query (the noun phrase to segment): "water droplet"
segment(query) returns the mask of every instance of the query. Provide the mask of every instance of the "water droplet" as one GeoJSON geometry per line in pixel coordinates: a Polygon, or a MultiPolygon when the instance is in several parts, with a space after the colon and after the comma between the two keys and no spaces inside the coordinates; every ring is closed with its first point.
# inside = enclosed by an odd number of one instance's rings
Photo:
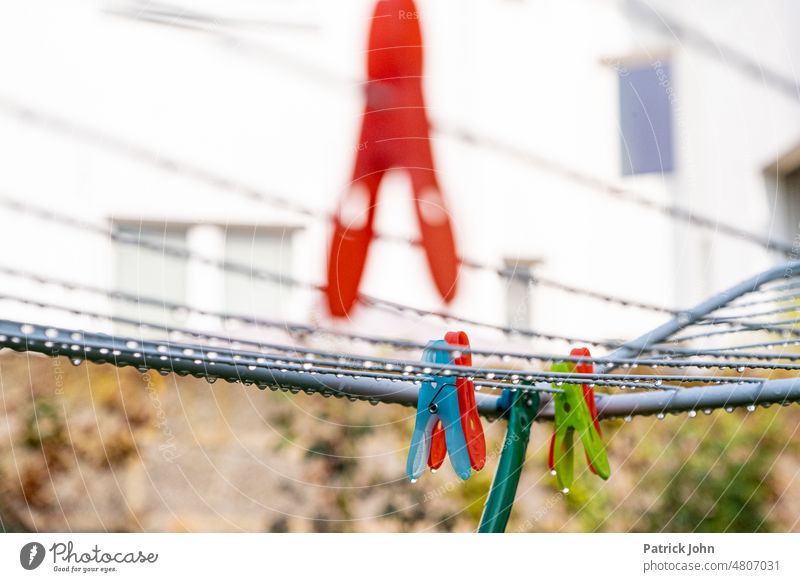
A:
{"type": "Polygon", "coordinates": [[[663,384],[663,380],[662,379],[658,379],[653,383],[657,386],[661,386],[663,384]]]}
{"type": "Polygon", "coordinates": [[[756,408],[755,405],[751,404],[746,406],[746,410],[749,412],[754,412],[756,408]]]}
{"type": "Polygon", "coordinates": [[[692,418],[696,417],[697,413],[695,410],[690,410],[688,413],[688,417],[691,418],[692,418]]]}
{"type": "Polygon", "coordinates": [[[35,329],[32,325],[28,324],[24,324],[22,325],[21,325],[20,329],[22,333],[28,335],[34,333],[35,329]]]}
{"type": "Polygon", "coordinates": [[[209,384],[214,384],[217,380],[217,378],[213,376],[207,376],[206,379],[209,384]]]}
{"type": "Polygon", "coordinates": [[[73,365],[76,366],[80,366],[83,362],[84,361],[80,358],[74,358],[70,360],[73,365]]]}
{"type": "Polygon", "coordinates": [[[554,470],[550,470],[550,474],[553,476],[557,475],[556,474],[556,471],[554,470]]]}
{"type": "Polygon", "coordinates": [[[489,380],[491,380],[495,378],[495,374],[490,372],[486,374],[486,378],[489,380]]]}
{"type": "Polygon", "coordinates": [[[417,483],[418,479],[416,479],[412,478],[411,480],[410,478],[410,483],[413,484],[417,483]]]}
{"type": "Polygon", "coordinates": [[[433,475],[434,474],[437,472],[437,469],[433,468],[431,468],[430,471],[433,475]]]}
{"type": "Polygon", "coordinates": [[[728,413],[732,413],[734,410],[734,408],[732,407],[726,407],[725,410],[728,413]]]}
{"type": "Polygon", "coordinates": [[[706,409],[702,412],[707,415],[711,415],[712,414],[712,410],[710,409],[706,409]]]}
{"type": "Polygon", "coordinates": [[[136,349],[138,346],[137,342],[133,341],[134,340],[130,340],[126,342],[126,347],[130,349],[136,349]]]}
{"type": "Polygon", "coordinates": [[[661,412],[657,414],[656,417],[658,420],[662,420],[665,418],[665,414],[662,412],[661,412]]]}
{"type": "Polygon", "coordinates": [[[742,373],[745,371],[745,366],[740,366],[736,368],[736,370],[737,372],[742,373]]]}
{"type": "Polygon", "coordinates": [[[562,489],[562,493],[566,495],[569,494],[569,488],[566,488],[566,487],[562,489]]]}
{"type": "Polygon", "coordinates": [[[626,416],[625,415],[624,420],[627,424],[628,423],[632,422],[632,416],[630,415],[626,416]]]}
{"type": "Polygon", "coordinates": [[[46,337],[50,338],[54,338],[58,336],[58,331],[53,328],[49,328],[45,330],[45,333],[46,337]]]}

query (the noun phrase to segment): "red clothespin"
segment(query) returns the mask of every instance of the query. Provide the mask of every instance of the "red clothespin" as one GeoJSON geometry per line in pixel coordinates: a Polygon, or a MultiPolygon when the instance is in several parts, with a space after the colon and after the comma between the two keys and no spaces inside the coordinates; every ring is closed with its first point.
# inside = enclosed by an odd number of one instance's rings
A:
{"type": "Polygon", "coordinates": [[[367,57],[366,109],[364,113],[351,186],[341,201],[333,222],[334,228],[329,251],[327,287],[328,305],[333,316],[346,316],[356,301],[371,241],[374,235],[373,225],[376,212],[379,186],[384,175],[390,169],[404,170],[410,175],[422,243],[435,284],[445,302],[451,302],[456,292],[459,264],[450,220],[437,179],[432,156],[429,129],[422,92],[423,47],[418,12],[413,0],[379,0],[375,6],[370,30],[367,57]]]}
{"type": "MultiPolygon", "coordinates": [[[[593,422],[599,436],[603,436],[602,435],[598,419],[598,414],[594,394],[594,390],[586,384],[582,384],[583,394],[593,422]]],[[[548,465],[551,472],[555,470],[555,443],[556,435],[554,433],[551,439],[548,458],[548,465]]],[[[594,367],[592,362],[582,362],[576,364],[576,373],[589,374],[594,373],[594,367]]],[[[592,357],[588,348],[575,348],[570,353],[571,356],[580,357],[592,357]]],[[[587,454],[586,458],[588,466],[592,473],[597,474],[587,454]]]]}
{"type": "MultiPolygon", "coordinates": [[[[458,377],[456,381],[456,386],[461,417],[461,422],[472,468],[477,471],[482,469],[485,464],[486,450],[485,438],[477,408],[474,389],[474,383],[466,378],[458,377]]],[[[443,426],[440,421],[433,428],[431,447],[428,462],[430,468],[435,471],[441,466],[445,458],[447,451],[443,426]]],[[[469,339],[464,331],[459,332],[448,332],[445,336],[445,341],[452,346],[463,347],[464,351],[452,360],[455,365],[472,366],[472,357],[469,351],[469,339]]]]}

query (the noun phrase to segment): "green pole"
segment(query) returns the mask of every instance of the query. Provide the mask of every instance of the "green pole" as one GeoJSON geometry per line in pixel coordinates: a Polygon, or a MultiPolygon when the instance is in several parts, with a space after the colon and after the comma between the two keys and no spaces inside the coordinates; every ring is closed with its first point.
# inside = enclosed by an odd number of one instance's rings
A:
{"type": "Polygon", "coordinates": [[[540,393],[519,390],[513,393],[506,393],[512,396],[506,436],[498,465],[484,509],[478,530],[481,533],[504,533],[514,501],[530,437],[531,427],[540,406],[540,393]]]}

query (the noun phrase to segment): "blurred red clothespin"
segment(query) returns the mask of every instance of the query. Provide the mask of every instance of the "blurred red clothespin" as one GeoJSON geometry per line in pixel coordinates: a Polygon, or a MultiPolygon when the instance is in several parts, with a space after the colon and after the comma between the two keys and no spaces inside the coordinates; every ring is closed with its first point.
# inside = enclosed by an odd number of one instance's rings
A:
{"type": "Polygon", "coordinates": [[[418,12],[413,0],[379,0],[375,6],[370,30],[367,57],[366,107],[364,113],[351,185],[341,201],[333,222],[334,229],[329,250],[327,281],[327,297],[330,310],[334,316],[347,316],[356,301],[374,231],[373,226],[377,207],[379,186],[384,175],[391,168],[409,173],[413,190],[416,213],[420,227],[422,244],[436,287],[445,302],[450,302],[456,293],[459,265],[449,214],[437,181],[422,90],[423,48],[418,12]]]}

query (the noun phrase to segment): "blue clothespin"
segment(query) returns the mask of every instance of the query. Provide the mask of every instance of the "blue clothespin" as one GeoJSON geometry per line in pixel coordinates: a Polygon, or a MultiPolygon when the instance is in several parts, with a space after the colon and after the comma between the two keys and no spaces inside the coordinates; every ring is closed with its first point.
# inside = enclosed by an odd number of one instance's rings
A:
{"type": "MultiPolygon", "coordinates": [[[[463,481],[471,475],[471,464],[462,425],[456,386],[456,378],[452,376],[437,375],[435,372],[423,381],[419,392],[416,417],[407,464],[407,474],[412,483],[417,481],[427,467],[430,451],[433,429],[440,419],[444,428],[447,451],[454,470],[463,481]]],[[[448,348],[449,344],[443,340],[436,340],[428,343],[422,355],[422,362],[445,364],[451,363],[451,354],[450,350],[437,348],[448,348]]]]}

